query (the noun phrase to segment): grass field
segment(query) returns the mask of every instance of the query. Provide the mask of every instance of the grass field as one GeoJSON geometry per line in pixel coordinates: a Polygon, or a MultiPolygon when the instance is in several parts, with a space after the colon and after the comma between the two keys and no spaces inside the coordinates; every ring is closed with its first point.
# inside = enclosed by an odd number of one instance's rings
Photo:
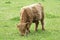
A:
{"type": "Polygon", "coordinates": [[[0,40],[60,40],[60,0],[0,0],[0,40]],[[38,30],[36,33],[34,30],[34,24],[32,24],[30,30],[31,30],[31,34],[30,32],[27,36],[20,36],[19,32],[16,26],[16,25],[20,20],[19,21],[20,13],[20,9],[21,7],[35,3],[37,3],[38,2],[42,3],[43,7],[44,5],[45,19],[45,31],[42,31],[41,29],[41,25],[39,25],[38,30]]]}

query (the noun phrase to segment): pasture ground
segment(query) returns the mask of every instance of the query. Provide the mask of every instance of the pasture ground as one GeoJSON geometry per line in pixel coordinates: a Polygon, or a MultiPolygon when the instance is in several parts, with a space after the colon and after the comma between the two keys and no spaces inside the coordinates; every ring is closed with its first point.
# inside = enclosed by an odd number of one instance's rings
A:
{"type": "Polygon", "coordinates": [[[60,0],[0,0],[0,40],[60,40],[60,0]],[[44,7],[45,17],[45,31],[42,31],[41,28],[41,24],[39,25],[38,30],[36,33],[34,30],[34,24],[32,24],[30,30],[31,30],[31,34],[30,32],[27,36],[22,36],[24,37],[20,36],[20,35],[18,30],[16,26],[16,24],[19,24],[17,23],[21,20],[19,20],[20,14],[20,10],[23,6],[30,5],[34,3],[37,3],[38,2],[42,3],[44,7]]]}

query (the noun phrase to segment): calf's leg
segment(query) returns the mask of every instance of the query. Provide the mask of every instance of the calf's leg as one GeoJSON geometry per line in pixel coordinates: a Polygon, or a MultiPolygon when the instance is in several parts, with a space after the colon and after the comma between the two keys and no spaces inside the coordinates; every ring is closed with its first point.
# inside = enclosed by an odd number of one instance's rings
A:
{"type": "Polygon", "coordinates": [[[26,31],[27,29],[27,33],[30,33],[30,28],[29,30],[31,23],[28,23],[27,26],[26,31]]]}
{"type": "Polygon", "coordinates": [[[41,20],[42,30],[46,30],[44,28],[44,19],[41,20]]]}
{"type": "Polygon", "coordinates": [[[35,24],[35,31],[37,31],[38,26],[39,22],[40,21],[36,21],[35,24]]]}

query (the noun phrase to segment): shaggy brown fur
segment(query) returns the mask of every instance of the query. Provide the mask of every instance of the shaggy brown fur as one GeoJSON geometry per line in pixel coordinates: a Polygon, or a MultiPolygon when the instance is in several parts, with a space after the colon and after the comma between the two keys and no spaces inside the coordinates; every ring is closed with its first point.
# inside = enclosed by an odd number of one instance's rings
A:
{"type": "Polygon", "coordinates": [[[33,5],[23,7],[20,12],[21,14],[21,18],[20,23],[16,26],[18,27],[20,32],[21,32],[21,35],[25,35],[23,34],[27,33],[31,31],[29,29],[31,24],[34,23],[35,23],[36,27],[35,26],[35,31],[37,31],[37,26],[38,28],[39,21],[41,21],[42,29],[43,31],[44,29],[44,13],[43,6],[39,3],[35,4],[31,4],[33,5]]]}

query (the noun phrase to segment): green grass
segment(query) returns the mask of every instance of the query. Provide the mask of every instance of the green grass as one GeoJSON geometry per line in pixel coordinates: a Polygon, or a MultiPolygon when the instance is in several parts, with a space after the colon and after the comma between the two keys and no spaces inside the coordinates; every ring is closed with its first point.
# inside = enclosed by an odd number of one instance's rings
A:
{"type": "Polygon", "coordinates": [[[30,1],[26,0],[0,0],[0,40],[60,40],[60,0],[28,0],[30,1]],[[20,19],[20,9],[24,6],[29,5],[35,3],[39,2],[42,3],[43,7],[44,6],[45,20],[45,31],[42,31],[41,28],[41,24],[39,25],[38,30],[36,33],[34,30],[35,27],[34,26],[36,25],[32,24],[30,30],[31,30],[31,34],[30,32],[27,36],[20,36],[19,32],[16,26],[16,23],[17,25],[20,20],[19,17],[20,19]]]}

